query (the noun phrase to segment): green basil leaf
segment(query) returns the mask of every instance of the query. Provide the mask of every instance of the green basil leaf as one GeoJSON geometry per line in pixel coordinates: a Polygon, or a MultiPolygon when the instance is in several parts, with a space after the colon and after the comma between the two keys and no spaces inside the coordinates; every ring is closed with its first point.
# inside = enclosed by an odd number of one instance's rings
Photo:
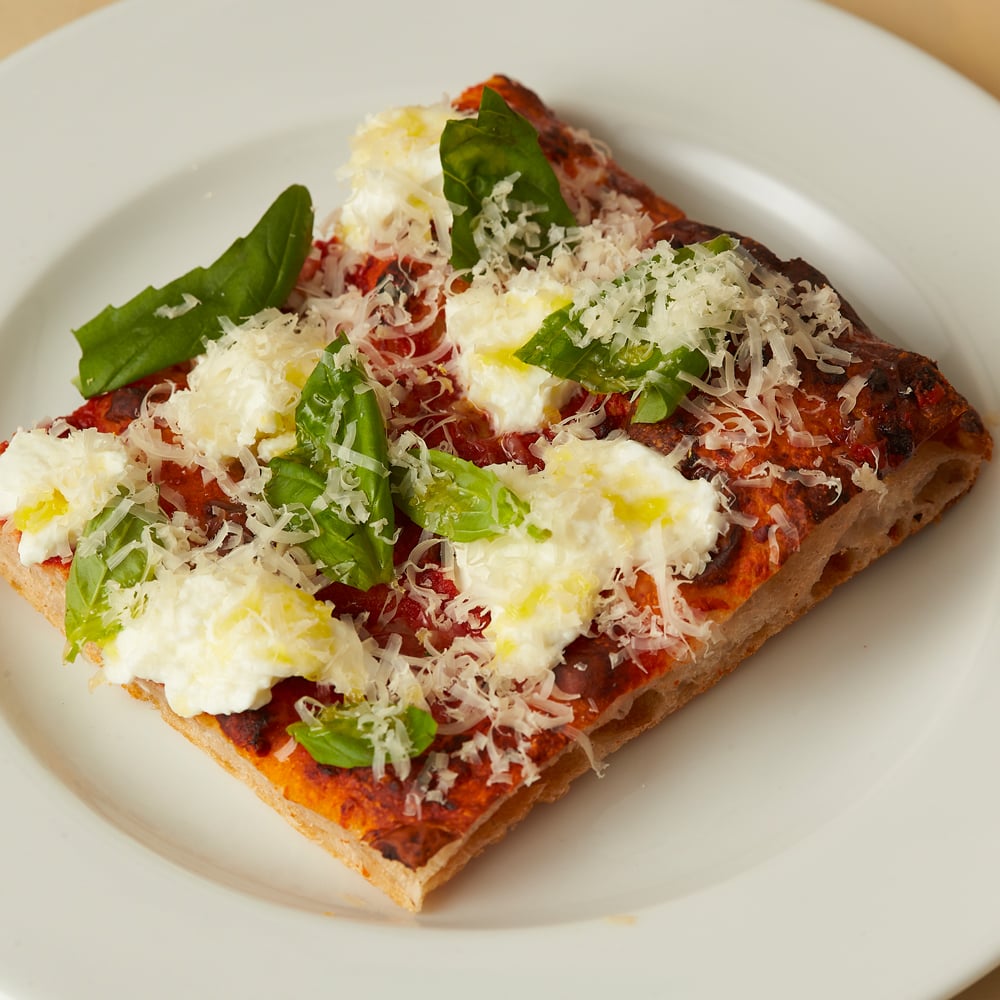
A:
{"type": "MultiPolygon", "coordinates": [[[[343,768],[371,766],[374,761],[375,749],[370,711],[367,705],[361,703],[357,705],[329,706],[323,709],[314,723],[300,721],[287,726],[287,732],[320,764],[343,768]]],[[[399,712],[396,718],[403,726],[409,743],[408,752],[409,757],[419,756],[431,745],[438,727],[430,713],[411,705],[399,712]]]]}
{"type": "Polygon", "coordinates": [[[106,620],[110,609],[108,594],[111,583],[127,590],[149,578],[150,573],[148,545],[157,542],[151,528],[163,518],[124,498],[120,498],[90,520],[77,546],[71,566],[66,589],[65,631],[67,640],[67,659],[73,661],[87,642],[104,643],[120,630],[120,624],[106,620]]]}
{"type": "MultiPolygon", "coordinates": [[[[540,367],[561,378],[575,381],[592,391],[600,393],[633,393],[635,404],[632,420],[639,423],[659,422],[669,416],[690,390],[690,383],[685,376],[702,377],[709,365],[706,355],[696,347],[680,346],[667,352],[640,334],[627,337],[613,336],[606,340],[588,339],[583,317],[589,306],[608,294],[603,290],[595,300],[582,306],[567,305],[548,315],[537,332],[514,355],[522,362],[540,367]]],[[[646,326],[659,290],[652,286],[650,268],[662,261],[661,255],[654,255],[611,282],[612,290],[633,283],[643,294],[644,307],[634,319],[635,328],[640,331],[646,326]]],[[[718,254],[736,245],[730,237],[722,235],[703,245],[710,254],[718,254]]],[[[693,247],[682,247],[674,252],[673,261],[678,264],[695,256],[693,247]]],[[[706,327],[699,331],[703,344],[709,349],[719,331],[706,327]]]]}
{"type": "Polygon", "coordinates": [[[636,392],[636,405],[632,419],[640,423],[656,422],[669,416],[690,389],[690,383],[681,377],[683,372],[699,378],[708,370],[708,362],[702,351],[681,347],[665,354],[655,344],[639,341],[619,347],[606,342],[593,341],[581,347],[574,337],[574,327],[579,324],[567,306],[548,316],[532,339],[515,353],[520,360],[545,369],[558,377],[575,381],[592,391],[600,393],[621,393],[636,392]]]}
{"type": "Polygon", "coordinates": [[[201,354],[207,342],[221,335],[220,317],[239,321],[269,307],[281,307],[292,290],[311,246],[313,223],[311,196],[305,187],[293,184],[277,198],[248,235],[237,239],[210,267],[198,267],[161,288],[149,287],[120,307],[109,306],[74,332],[82,352],[77,385],[87,399],[201,354]]]}
{"type": "MultiPolygon", "coordinates": [[[[392,482],[396,502],[407,516],[419,526],[453,541],[464,542],[496,536],[508,528],[522,523],[530,509],[528,504],[505,485],[492,470],[482,468],[457,456],[435,449],[426,449],[425,456],[430,475],[418,476],[413,469],[404,464],[393,465],[392,482]]],[[[419,453],[415,450],[410,453],[419,461],[419,453]]]]}
{"type": "Polygon", "coordinates": [[[389,480],[388,448],[384,422],[374,390],[345,337],[341,336],[329,345],[304,386],[296,412],[296,449],[270,461],[271,476],[265,488],[265,497],[273,509],[286,508],[292,515],[292,527],[313,535],[301,545],[328,578],[364,590],[392,579],[395,517],[389,480]]]}
{"type": "MultiPolygon", "coordinates": [[[[446,123],[440,142],[440,155],[444,176],[444,194],[459,210],[455,212],[451,235],[452,245],[451,263],[457,269],[472,268],[481,258],[473,234],[482,213],[484,199],[488,199],[499,182],[516,175],[510,200],[523,206],[536,206],[532,219],[540,228],[539,247],[512,246],[508,248],[512,260],[519,260],[529,249],[538,254],[551,248],[548,238],[552,226],[571,227],[577,224],[561,193],[558,179],[540,147],[536,130],[527,120],[512,110],[497,92],[487,87],[483,91],[477,119],[454,119],[446,123]]],[[[511,207],[507,215],[509,221],[517,218],[517,211],[511,207]]]]}
{"type": "Polygon", "coordinates": [[[691,389],[691,382],[681,375],[687,375],[697,378],[704,376],[709,366],[706,357],[700,351],[679,348],[662,357],[643,379],[637,397],[632,419],[636,423],[657,423],[669,417],[691,389]]]}
{"type": "Polygon", "coordinates": [[[391,546],[365,524],[348,521],[326,502],[327,478],[312,466],[295,458],[277,457],[269,464],[273,475],[264,491],[269,504],[275,508],[287,508],[291,515],[289,528],[312,535],[300,545],[329,579],[363,590],[391,579],[391,546]]]}

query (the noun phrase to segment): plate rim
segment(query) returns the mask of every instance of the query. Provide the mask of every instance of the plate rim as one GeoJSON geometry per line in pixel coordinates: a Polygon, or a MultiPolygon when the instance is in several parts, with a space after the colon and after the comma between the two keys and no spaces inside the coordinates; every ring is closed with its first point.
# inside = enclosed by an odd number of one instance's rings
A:
{"type": "MultiPolygon", "coordinates": [[[[101,9],[32,45],[0,65],[0,109],[6,108],[2,95],[9,90],[9,79],[26,73],[29,77],[48,64],[62,62],[69,55],[76,60],[86,61],[81,49],[100,49],[108,44],[108,35],[127,34],[144,28],[144,20],[162,24],[168,4],[149,0],[132,0],[129,4],[117,3],[101,9]]],[[[864,47],[894,53],[910,73],[917,72],[916,67],[921,67],[925,87],[927,75],[936,81],[933,86],[965,95],[961,101],[978,101],[970,95],[977,93],[987,97],[992,104],[982,106],[984,114],[988,106],[990,114],[996,116],[1000,107],[974,84],[899,40],[844,12],[814,3],[804,7],[789,0],[773,0],[764,6],[771,16],[785,16],[798,19],[799,24],[817,19],[821,26],[840,35],[860,39],[864,47]],[[802,13],[810,8],[813,14],[802,13]]],[[[17,257],[24,260],[20,270],[14,269],[15,274],[23,277],[12,278],[7,286],[0,280],[0,319],[9,313],[7,298],[16,281],[28,280],[44,273],[45,263],[31,256],[39,252],[34,244],[29,243],[27,250],[17,257]]],[[[193,879],[181,876],[186,892],[198,899],[207,909],[224,915],[234,913],[238,899],[227,895],[222,900],[215,891],[193,879]]],[[[267,903],[257,908],[263,921],[272,927],[288,919],[305,940],[321,941],[324,936],[299,916],[289,916],[282,908],[280,920],[267,903]]],[[[41,815],[54,822],[58,822],[58,809],[43,780],[37,772],[28,780],[40,780],[35,805],[41,815]]],[[[106,184],[94,183],[94,206],[89,217],[84,218],[80,224],[86,233],[100,219],[110,194],[106,184]]],[[[949,990],[972,981],[962,978],[974,972],[966,961],[962,968],[937,969],[940,987],[949,990]]],[[[79,835],[86,845],[96,850],[103,831],[100,821],[89,822],[72,810],[74,820],[82,829],[79,835]]],[[[1000,927],[990,946],[979,945],[978,967],[980,974],[993,967],[1000,958],[1000,927]]],[[[599,941],[613,936],[620,944],[630,928],[605,922],[601,926],[589,928],[599,941]]],[[[383,931],[404,954],[409,953],[414,960],[420,959],[420,950],[413,947],[414,941],[401,942],[400,928],[391,928],[383,931]]],[[[144,856],[142,851],[123,847],[126,868],[131,866],[138,879],[144,856]]],[[[743,961],[745,968],[761,970],[754,962],[752,956],[734,946],[733,959],[743,961]]],[[[505,937],[526,951],[532,950],[532,942],[523,934],[512,932],[505,937]]],[[[980,388],[992,390],[992,404],[996,393],[996,360],[980,388]]],[[[18,768],[30,775],[35,764],[29,759],[18,758],[15,752],[13,763],[7,769],[18,768]]],[[[225,9],[232,10],[241,5],[231,3],[215,3],[211,9],[213,18],[223,17],[225,9]]],[[[706,893],[695,908],[699,910],[708,906],[710,897],[717,897],[722,889],[713,889],[706,893]]],[[[557,946],[565,944],[570,928],[561,928],[554,931],[557,946]]],[[[338,925],[338,935],[357,944],[359,936],[338,925]]],[[[879,245],[885,242],[886,236],[877,227],[872,239],[879,245]]],[[[169,868],[155,861],[154,865],[158,870],[156,884],[169,868]]],[[[192,1],[175,6],[175,10],[192,10],[197,6],[192,1]]],[[[64,864],[63,858],[57,868],[68,878],[73,870],[64,864]]],[[[168,931],[169,925],[153,920],[152,924],[163,932],[168,931]]],[[[923,252],[916,258],[919,272],[926,257],[923,252]]],[[[151,169],[146,158],[136,157],[145,170],[151,169]]],[[[760,871],[747,878],[753,884],[762,876],[760,871]]],[[[693,994],[698,989],[699,983],[689,982],[693,994]]],[[[960,309],[959,323],[966,321],[965,312],[960,309]]],[[[844,818],[843,823],[849,827],[855,818],[844,818]]],[[[803,845],[801,850],[806,853],[816,848],[803,845]]],[[[793,895],[793,887],[785,883],[785,890],[793,895]]],[[[299,7],[308,8],[306,0],[300,0],[299,7]]],[[[729,6],[735,7],[739,0],[728,0],[729,6]]],[[[233,131],[235,139],[242,134],[238,128],[233,131]]],[[[409,928],[408,922],[402,932],[404,937],[409,928]]],[[[178,155],[173,162],[180,163],[183,159],[178,155]]],[[[750,911],[744,910],[741,915],[748,917],[750,911]]],[[[528,8],[527,4],[517,4],[519,8],[528,8]]],[[[21,300],[15,297],[12,308],[21,300]]],[[[144,182],[149,180],[148,174],[143,176],[144,182]]],[[[725,924],[731,926],[732,916],[725,924]]],[[[252,8],[254,3],[242,5],[252,8]]],[[[130,194],[138,195],[134,188],[130,194]]],[[[632,943],[622,948],[634,947],[632,943]]],[[[63,820],[62,830],[67,829],[63,820]]]]}

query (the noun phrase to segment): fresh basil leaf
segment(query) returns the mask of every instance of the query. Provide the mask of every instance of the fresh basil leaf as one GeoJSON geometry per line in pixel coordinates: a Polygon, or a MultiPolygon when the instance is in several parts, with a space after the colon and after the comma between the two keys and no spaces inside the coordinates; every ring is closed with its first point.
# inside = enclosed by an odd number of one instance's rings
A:
{"type": "Polygon", "coordinates": [[[296,449],[270,461],[271,476],[265,488],[265,497],[273,509],[287,508],[292,515],[292,527],[309,532],[312,536],[301,545],[328,578],[364,590],[391,579],[393,571],[393,541],[395,517],[389,480],[388,448],[384,422],[375,393],[346,338],[342,335],[329,345],[304,386],[296,412],[296,449]]]}
{"type": "Polygon", "coordinates": [[[374,749],[372,743],[361,735],[353,719],[314,726],[304,722],[293,723],[287,727],[288,734],[304,747],[318,764],[343,768],[370,766],[374,759],[374,749]]]}
{"type": "MultiPolygon", "coordinates": [[[[451,264],[458,269],[472,268],[481,259],[474,234],[486,200],[499,182],[514,177],[510,201],[521,206],[535,206],[531,220],[539,226],[540,239],[538,247],[510,246],[508,250],[512,260],[518,261],[529,250],[537,254],[550,249],[549,234],[552,226],[571,227],[576,225],[575,217],[562,196],[557,177],[541,149],[536,131],[529,121],[512,110],[497,92],[487,87],[483,90],[477,119],[453,119],[446,123],[440,142],[440,154],[444,177],[444,195],[456,207],[451,233],[452,249],[451,264]]],[[[517,219],[518,210],[512,206],[507,213],[508,221],[517,219]]]]}
{"type": "Polygon", "coordinates": [[[77,383],[84,397],[90,398],[201,354],[207,342],[221,335],[220,317],[239,321],[269,307],[281,307],[293,288],[311,246],[313,223],[311,196],[305,186],[293,185],[280,194],[249,234],[236,240],[210,267],[198,267],[161,288],[149,287],[121,306],[109,306],[74,332],[82,352],[77,383]]]}
{"type": "MultiPolygon", "coordinates": [[[[372,716],[368,706],[361,703],[356,705],[330,706],[323,709],[314,723],[299,721],[288,726],[287,731],[319,764],[343,768],[371,766],[374,762],[375,750],[372,716]]],[[[408,752],[409,757],[419,756],[432,744],[438,726],[429,712],[411,705],[399,712],[396,718],[403,726],[409,743],[408,752]]]]}
{"type": "MultiPolygon", "coordinates": [[[[611,290],[632,284],[641,292],[643,305],[638,314],[629,314],[637,333],[598,340],[588,338],[583,317],[590,306],[608,295],[602,291],[594,301],[580,306],[566,305],[548,315],[537,332],[514,354],[522,362],[540,367],[561,378],[578,382],[589,390],[600,393],[634,393],[635,406],[632,419],[638,423],[658,422],[669,416],[690,390],[690,383],[685,376],[702,377],[710,366],[705,353],[695,347],[681,346],[665,352],[651,340],[642,339],[641,331],[646,327],[657,296],[661,294],[650,277],[651,268],[662,261],[662,256],[654,255],[611,282],[611,290]]],[[[731,237],[722,235],[701,246],[712,256],[734,247],[731,237]]],[[[674,251],[673,263],[680,263],[694,257],[694,247],[682,247],[674,251]]],[[[707,326],[699,331],[703,344],[709,349],[719,332],[707,326]]]]}
{"type": "Polygon", "coordinates": [[[592,391],[600,393],[637,393],[633,421],[640,423],[656,422],[669,416],[690,389],[690,383],[682,377],[682,372],[699,378],[708,370],[708,362],[703,352],[683,346],[665,354],[653,343],[640,341],[618,347],[607,342],[593,341],[581,347],[573,335],[579,323],[567,306],[548,316],[532,339],[515,353],[520,360],[545,369],[560,378],[575,381],[592,391]]]}
{"type": "Polygon", "coordinates": [[[157,543],[151,528],[163,518],[123,497],[108,506],[88,523],[77,546],[71,566],[66,589],[65,631],[67,640],[67,659],[73,661],[87,642],[104,643],[120,630],[120,623],[106,620],[110,609],[108,591],[113,583],[127,590],[148,579],[150,573],[148,545],[157,543]]]}
{"type": "Polygon", "coordinates": [[[292,458],[276,457],[270,464],[272,476],[264,491],[269,504],[275,508],[287,508],[291,515],[289,528],[312,535],[300,545],[329,579],[347,584],[361,591],[391,579],[391,545],[385,542],[382,535],[369,529],[368,525],[347,520],[326,502],[327,478],[310,465],[292,458]]]}
{"type": "Polygon", "coordinates": [[[700,378],[707,372],[709,365],[705,355],[699,351],[679,348],[662,357],[659,362],[644,378],[637,396],[632,418],[635,423],[657,423],[669,417],[691,389],[691,382],[682,375],[700,378]]]}
{"type": "MultiPolygon", "coordinates": [[[[419,526],[453,541],[464,542],[496,536],[508,528],[522,523],[530,509],[527,503],[502,483],[496,473],[454,455],[435,449],[427,449],[424,453],[431,476],[418,476],[413,469],[404,464],[393,465],[392,482],[396,502],[407,516],[419,526]]],[[[420,461],[421,456],[415,450],[412,455],[420,461]]]]}

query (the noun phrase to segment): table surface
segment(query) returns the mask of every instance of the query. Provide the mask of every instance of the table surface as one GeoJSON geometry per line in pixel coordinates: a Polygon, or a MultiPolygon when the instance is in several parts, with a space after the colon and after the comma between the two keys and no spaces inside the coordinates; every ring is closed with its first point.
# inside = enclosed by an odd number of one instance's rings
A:
{"type": "MultiPolygon", "coordinates": [[[[996,0],[826,0],[833,5],[871,22],[917,46],[964,75],[1000,100],[1000,2],[996,0]]],[[[0,59],[63,25],[116,0],[0,0],[0,59]]],[[[1000,968],[959,994],[954,1000],[1000,1000],[1000,968]]]]}

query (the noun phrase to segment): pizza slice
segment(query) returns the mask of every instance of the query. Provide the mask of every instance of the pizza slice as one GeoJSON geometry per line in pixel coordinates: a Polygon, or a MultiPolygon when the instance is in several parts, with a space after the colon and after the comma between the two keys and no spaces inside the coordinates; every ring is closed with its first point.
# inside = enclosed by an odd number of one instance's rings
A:
{"type": "Polygon", "coordinates": [[[67,657],[86,654],[294,824],[411,910],[541,802],[553,800],[620,746],[703,692],[849,577],[937,517],[972,486],[992,444],[979,416],[930,360],[880,341],[820,273],[801,260],[783,261],[753,239],[696,222],[619,167],[603,144],[561,120],[530,90],[497,76],[446,103],[387,110],[361,125],[344,172],[352,193],[316,237],[309,192],[292,185],[217,262],[102,313],[76,331],[84,404],[67,417],[15,433],[0,451],[0,572],[67,636],[67,657]]]}

